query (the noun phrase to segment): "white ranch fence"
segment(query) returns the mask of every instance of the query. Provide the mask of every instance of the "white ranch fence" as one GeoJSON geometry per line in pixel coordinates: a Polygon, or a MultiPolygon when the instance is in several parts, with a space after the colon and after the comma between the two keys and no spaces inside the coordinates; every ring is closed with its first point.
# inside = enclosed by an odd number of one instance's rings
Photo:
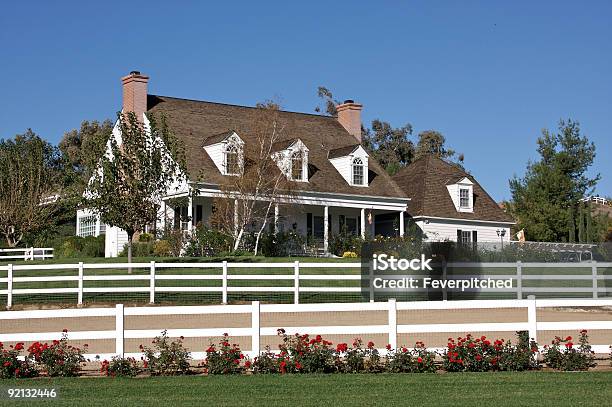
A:
{"type": "MultiPolygon", "coordinates": [[[[284,293],[292,296],[295,304],[300,303],[300,293],[361,293],[361,263],[326,262],[260,263],[219,262],[213,263],[151,263],[88,263],[31,265],[25,264],[0,266],[0,273],[6,270],[6,277],[0,277],[0,285],[6,282],[6,289],[0,289],[0,295],[6,295],[6,308],[12,307],[14,296],[42,294],[46,295],[75,294],[78,305],[82,305],[84,293],[148,293],[150,304],[156,303],[156,293],[221,293],[221,304],[228,304],[228,293],[284,293]],[[285,274],[231,274],[230,269],[288,269],[293,271],[285,274]],[[216,286],[197,286],[193,285],[159,286],[159,281],[186,281],[204,280],[221,282],[216,286]],[[291,286],[264,286],[260,285],[230,286],[228,282],[237,280],[249,281],[253,283],[275,280],[292,282],[291,286]],[[15,283],[54,283],[58,282],[76,283],[76,287],[14,288],[15,283]],[[85,282],[124,282],[128,281],[149,281],[148,286],[85,286],[85,282]],[[180,270],[217,270],[217,274],[157,274],[157,269],[180,270]],[[22,273],[51,270],[74,271],[72,275],[19,276],[22,273]],[[314,268],[329,270],[353,270],[353,274],[305,274],[300,271],[314,268]],[[302,282],[313,280],[331,282],[330,286],[302,286],[302,282]],[[122,274],[98,274],[85,271],[108,270],[121,270],[122,274]],[[128,274],[128,270],[145,270],[146,274],[128,274]],[[338,286],[334,283],[349,281],[352,286],[338,286]]],[[[499,280],[513,279],[512,288],[488,288],[486,293],[515,293],[517,300],[532,294],[576,294],[584,298],[591,297],[595,299],[608,296],[612,293],[612,263],[594,262],[576,263],[448,263],[441,277],[451,279],[466,279],[473,278],[499,280]],[[569,282],[565,286],[541,287],[525,286],[525,282],[532,280],[569,282]],[[447,274],[448,269],[456,269],[485,270],[484,274],[447,274]],[[567,269],[586,269],[586,274],[562,273],[567,269]],[[510,269],[512,274],[490,273],[496,269],[510,269]],[[541,274],[525,273],[525,268],[542,270],[541,274]],[[555,274],[547,273],[552,269],[555,274]]],[[[428,288],[414,288],[410,292],[426,292],[437,291],[428,288]]],[[[445,301],[451,292],[440,288],[445,301]]],[[[402,275],[402,277],[422,279],[422,275],[402,275]]],[[[477,289],[466,289],[465,291],[480,291],[477,289]]],[[[370,301],[375,300],[371,291],[370,301]]]]}
{"type": "MultiPolygon", "coordinates": [[[[276,336],[278,327],[262,324],[262,315],[302,314],[310,313],[318,323],[310,326],[283,326],[287,334],[354,335],[382,334],[393,350],[398,347],[398,334],[409,334],[418,339],[420,334],[431,333],[457,333],[461,335],[471,332],[505,332],[528,331],[530,338],[536,341],[548,331],[572,331],[587,329],[591,335],[599,330],[612,331],[612,320],[575,320],[559,322],[538,321],[538,313],[545,309],[564,307],[612,307],[612,299],[590,299],[586,300],[566,299],[561,300],[553,299],[536,300],[534,296],[524,300],[487,300],[408,302],[397,302],[393,299],[384,302],[309,304],[261,304],[257,301],[244,305],[180,306],[166,307],[125,307],[121,303],[112,308],[78,308],[72,309],[0,312],[0,321],[8,325],[33,320],[34,326],[50,319],[90,318],[105,317],[114,319],[114,326],[106,324],[107,329],[75,331],[69,332],[69,340],[89,341],[96,340],[114,340],[114,351],[86,354],[87,358],[121,356],[141,357],[141,352],[126,352],[126,340],[141,339],[150,339],[160,335],[159,323],[165,316],[167,321],[179,316],[198,316],[197,321],[203,321],[225,314],[226,318],[216,319],[217,323],[228,325],[211,328],[194,328],[167,329],[168,337],[201,338],[220,337],[227,332],[232,338],[241,337],[249,339],[250,348],[242,349],[253,358],[262,351],[262,337],[276,336]],[[527,319],[510,322],[487,322],[488,313],[483,313],[483,322],[407,324],[398,323],[399,314],[406,311],[417,313],[426,310],[456,310],[466,314],[471,310],[496,310],[504,308],[526,309],[527,319]],[[331,312],[353,312],[355,325],[326,326],[320,323],[331,312]],[[138,329],[126,329],[126,319],[136,316],[148,316],[148,323],[157,325],[157,329],[146,329],[140,324],[138,329]],[[364,312],[386,312],[386,323],[369,325],[367,320],[361,318],[364,312]],[[244,319],[242,324],[232,324],[227,321],[232,314],[250,314],[250,318],[244,319]]],[[[35,331],[17,332],[8,333],[0,332],[0,342],[11,342],[48,341],[62,338],[62,332],[39,332],[35,331]]],[[[612,334],[591,345],[594,353],[607,354],[612,343],[612,334]]],[[[198,360],[205,356],[204,352],[193,352],[192,356],[198,360]]],[[[433,347],[429,350],[442,351],[441,347],[433,347]]]]}
{"type": "Polygon", "coordinates": [[[15,260],[43,260],[53,258],[53,248],[40,248],[30,247],[28,248],[22,248],[0,249],[0,261],[15,260]]]}

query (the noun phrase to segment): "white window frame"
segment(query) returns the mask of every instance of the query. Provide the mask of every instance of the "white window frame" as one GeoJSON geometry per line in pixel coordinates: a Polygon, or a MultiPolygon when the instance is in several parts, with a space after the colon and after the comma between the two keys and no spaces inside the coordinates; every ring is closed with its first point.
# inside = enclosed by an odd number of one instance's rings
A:
{"type": "Polygon", "coordinates": [[[359,186],[366,186],[366,166],[362,157],[354,157],[351,161],[351,177],[352,185],[359,186]],[[356,176],[361,176],[361,183],[356,182],[356,176]],[[360,175],[356,174],[356,169],[360,167],[361,173],[360,175]]]}
{"type": "Polygon", "coordinates": [[[459,207],[462,209],[469,209],[471,208],[470,201],[471,201],[470,196],[470,188],[460,186],[459,189],[459,207]],[[465,192],[465,196],[463,196],[464,191],[465,192]]]}
{"type": "Polygon", "coordinates": [[[468,244],[472,242],[472,233],[474,233],[470,230],[462,230],[461,233],[461,241],[460,243],[464,244],[468,244]]]}
{"type": "Polygon", "coordinates": [[[295,181],[304,181],[306,177],[307,169],[306,154],[303,150],[299,149],[290,153],[289,160],[289,179],[295,181]],[[295,167],[293,162],[298,160],[297,155],[299,155],[300,167],[299,165],[300,176],[295,178],[294,174],[295,167]]]}
{"type": "Polygon", "coordinates": [[[224,147],[223,153],[224,161],[224,175],[237,176],[241,175],[242,163],[242,151],[241,146],[237,143],[229,141],[224,147]],[[236,160],[237,172],[230,172],[229,167],[228,158],[229,154],[236,154],[236,160]]]}

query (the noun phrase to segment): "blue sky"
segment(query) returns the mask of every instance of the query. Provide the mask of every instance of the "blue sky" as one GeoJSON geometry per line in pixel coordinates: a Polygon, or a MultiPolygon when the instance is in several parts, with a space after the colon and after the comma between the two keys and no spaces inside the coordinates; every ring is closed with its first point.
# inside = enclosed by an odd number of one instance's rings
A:
{"type": "Polygon", "coordinates": [[[556,1],[444,1],[362,2],[357,1],[293,2],[110,2],[5,2],[0,18],[0,138],[11,137],[29,128],[56,144],[65,131],[78,127],[82,120],[112,118],[121,105],[120,76],[136,69],[151,76],[149,93],[246,105],[272,98],[279,99],[286,110],[312,112],[317,103],[316,88],[322,84],[333,90],[338,99],[352,98],[364,104],[364,122],[379,118],[398,126],[411,122],[416,132],[436,128],[446,136],[449,146],[466,155],[465,164],[496,200],[509,199],[508,178],[523,173],[528,160],[536,158],[535,141],[542,128],[555,128],[560,118],[572,118],[581,122],[583,132],[596,143],[598,153],[593,171],[603,175],[596,192],[612,196],[611,162],[612,140],[612,1],[556,1]]]}

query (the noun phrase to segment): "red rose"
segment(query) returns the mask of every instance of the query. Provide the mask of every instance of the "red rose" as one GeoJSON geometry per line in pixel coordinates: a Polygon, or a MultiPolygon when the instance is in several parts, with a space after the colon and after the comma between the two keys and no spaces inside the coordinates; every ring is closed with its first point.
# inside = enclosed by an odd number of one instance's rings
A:
{"type": "Polygon", "coordinates": [[[23,343],[17,343],[15,346],[15,350],[19,351],[23,349],[24,348],[23,343]]]}
{"type": "Polygon", "coordinates": [[[301,364],[298,362],[295,363],[295,368],[298,369],[298,370],[302,368],[301,364]]]}
{"type": "Polygon", "coordinates": [[[391,344],[387,344],[386,347],[387,350],[391,350],[392,349],[391,344]]]}
{"type": "Polygon", "coordinates": [[[369,341],[367,345],[367,347],[371,349],[374,348],[375,344],[373,343],[375,342],[369,341]]]}
{"type": "Polygon", "coordinates": [[[572,339],[572,337],[571,336],[567,336],[565,340],[567,341],[571,341],[572,339]]]}
{"type": "Polygon", "coordinates": [[[4,363],[4,367],[9,367],[11,364],[11,362],[7,361],[4,363]]]}
{"type": "Polygon", "coordinates": [[[249,369],[251,366],[251,362],[247,360],[244,365],[245,367],[245,368],[249,369]]]}
{"type": "Polygon", "coordinates": [[[422,363],[423,361],[422,357],[418,357],[417,360],[418,363],[422,363]]]}

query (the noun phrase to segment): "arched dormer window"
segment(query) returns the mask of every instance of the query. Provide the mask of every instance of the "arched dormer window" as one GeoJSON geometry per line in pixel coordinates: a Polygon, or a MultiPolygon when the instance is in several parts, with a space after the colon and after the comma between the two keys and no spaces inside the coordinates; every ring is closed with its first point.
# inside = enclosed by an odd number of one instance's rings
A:
{"type": "Polygon", "coordinates": [[[225,148],[224,154],[225,156],[225,171],[226,175],[239,175],[241,171],[240,170],[240,148],[234,143],[228,143],[225,148]]]}
{"type": "Polygon", "coordinates": [[[291,179],[297,181],[303,181],[304,177],[304,153],[300,150],[292,153],[291,158],[291,179]]]}
{"type": "Polygon", "coordinates": [[[360,157],[356,157],[352,162],[352,177],[353,185],[357,185],[362,186],[365,184],[364,179],[365,181],[364,172],[364,165],[363,161],[360,157]]]}

